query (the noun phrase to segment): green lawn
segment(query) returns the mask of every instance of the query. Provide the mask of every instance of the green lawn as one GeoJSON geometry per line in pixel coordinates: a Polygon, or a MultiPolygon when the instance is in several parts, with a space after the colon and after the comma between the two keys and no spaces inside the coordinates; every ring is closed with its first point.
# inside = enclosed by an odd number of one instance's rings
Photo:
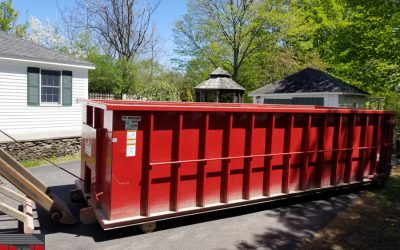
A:
{"type": "MultiPolygon", "coordinates": [[[[25,168],[33,167],[50,164],[46,161],[41,159],[37,160],[23,160],[19,162],[24,166],[25,168]]],[[[47,158],[51,161],[57,163],[63,162],[67,161],[80,159],[80,153],[76,153],[76,154],[60,157],[53,157],[47,158]]]]}

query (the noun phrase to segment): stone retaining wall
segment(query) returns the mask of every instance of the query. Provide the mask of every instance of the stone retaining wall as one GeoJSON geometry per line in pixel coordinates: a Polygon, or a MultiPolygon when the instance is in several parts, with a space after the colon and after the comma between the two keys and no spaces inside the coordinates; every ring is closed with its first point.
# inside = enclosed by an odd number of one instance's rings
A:
{"type": "Polygon", "coordinates": [[[32,151],[39,154],[44,157],[58,157],[70,155],[80,152],[81,146],[81,137],[71,137],[69,138],[61,138],[41,140],[29,141],[21,141],[20,143],[29,149],[29,150],[17,143],[13,142],[0,143],[0,147],[2,148],[19,161],[24,160],[30,160],[39,159],[32,151]]]}

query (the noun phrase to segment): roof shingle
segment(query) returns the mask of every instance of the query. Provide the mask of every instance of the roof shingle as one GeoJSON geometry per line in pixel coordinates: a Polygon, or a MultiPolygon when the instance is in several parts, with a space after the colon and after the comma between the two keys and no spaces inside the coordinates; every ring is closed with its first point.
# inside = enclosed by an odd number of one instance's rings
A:
{"type": "Polygon", "coordinates": [[[57,51],[40,46],[31,41],[26,40],[7,34],[3,32],[0,32],[0,57],[8,57],[20,59],[38,60],[39,61],[50,62],[63,63],[89,67],[95,67],[92,63],[81,60],[72,56],[67,55],[57,51]]]}
{"type": "Polygon", "coordinates": [[[226,71],[219,67],[211,73],[209,79],[205,81],[204,81],[196,86],[195,89],[211,89],[218,90],[216,89],[225,90],[242,90],[244,91],[245,89],[237,83],[231,79],[231,75],[226,71]]]}
{"type": "Polygon", "coordinates": [[[319,92],[338,92],[358,94],[369,95],[369,93],[351,85],[324,72],[314,69],[310,68],[306,68],[271,84],[268,84],[262,87],[251,92],[249,95],[253,96],[265,94],[282,93],[296,93],[319,92]]]}

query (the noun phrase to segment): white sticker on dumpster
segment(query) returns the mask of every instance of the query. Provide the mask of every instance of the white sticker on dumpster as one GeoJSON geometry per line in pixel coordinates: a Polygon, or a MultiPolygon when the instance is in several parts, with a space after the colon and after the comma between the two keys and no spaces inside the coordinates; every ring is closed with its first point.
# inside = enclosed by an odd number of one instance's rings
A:
{"type": "Polygon", "coordinates": [[[136,130],[128,130],[127,133],[127,140],[135,140],[136,138],[136,130]]]}
{"type": "Polygon", "coordinates": [[[127,145],[136,145],[136,140],[132,139],[131,140],[127,140],[127,145]]]}
{"type": "Polygon", "coordinates": [[[136,143],[137,131],[135,130],[129,130],[127,131],[126,152],[126,156],[128,157],[132,157],[136,155],[136,143]]]}
{"type": "Polygon", "coordinates": [[[126,150],[126,155],[127,157],[131,157],[136,155],[136,145],[127,145],[126,150]]]}

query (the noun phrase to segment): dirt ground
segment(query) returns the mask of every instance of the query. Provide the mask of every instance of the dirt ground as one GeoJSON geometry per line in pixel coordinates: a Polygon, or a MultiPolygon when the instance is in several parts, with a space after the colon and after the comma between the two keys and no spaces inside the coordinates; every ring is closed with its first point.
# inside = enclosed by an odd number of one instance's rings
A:
{"type": "Polygon", "coordinates": [[[382,249],[389,250],[400,249],[400,165],[393,167],[391,176],[385,187],[380,189],[372,189],[362,194],[349,208],[342,212],[332,221],[325,227],[317,233],[315,238],[304,242],[299,249],[330,249],[334,250],[349,249],[382,249]]]}

